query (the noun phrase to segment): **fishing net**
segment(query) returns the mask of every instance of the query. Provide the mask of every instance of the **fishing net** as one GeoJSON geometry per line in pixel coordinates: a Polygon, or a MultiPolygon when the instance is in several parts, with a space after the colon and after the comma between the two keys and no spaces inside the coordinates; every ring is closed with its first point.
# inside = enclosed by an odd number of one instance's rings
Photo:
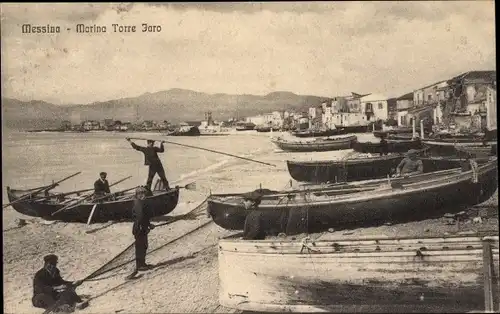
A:
{"type": "MultiPolygon", "coordinates": [[[[126,248],[120,253],[108,262],[95,271],[84,279],[86,281],[97,278],[104,274],[109,273],[113,271],[117,271],[126,266],[134,262],[135,262],[135,240],[126,248]]],[[[202,203],[190,211],[186,214],[171,217],[172,219],[168,221],[161,224],[156,225],[156,227],[164,226],[179,220],[188,219],[195,219],[205,212],[206,208],[207,198],[202,203]]],[[[147,255],[148,255],[168,245],[193,232],[199,228],[193,230],[157,247],[153,249],[148,249],[147,255]]]]}

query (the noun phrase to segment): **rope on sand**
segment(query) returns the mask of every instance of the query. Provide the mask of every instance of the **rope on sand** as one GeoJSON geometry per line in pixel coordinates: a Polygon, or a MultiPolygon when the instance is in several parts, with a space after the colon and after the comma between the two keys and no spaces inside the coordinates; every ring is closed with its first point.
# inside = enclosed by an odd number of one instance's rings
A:
{"type": "MultiPolygon", "coordinates": [[[[101,275],[120,268],[129,264],[130,263],[135,261],[135,258],[133,257],[135,241],[108,262],[95,271],[84,279],[82,281],[86,281],[101,275]],[[119,264],[115,266],[109,266],[118,261],[122,258],[127,260],[122,262],[118,262],[119,264]]],[[[166,243],[155,249],[148,252],[150,254],[168,245],[173,243],[199,229],[207,225],[213,221],[211,220],[182,235],[177,238],[166,243]]],[[[199,205],[184,215],[181,215],[182,218],[173,219],[162,224],[157,226],[164,226],[194,214],[201,209],[206,202],[208,198],[199,205]]]]}

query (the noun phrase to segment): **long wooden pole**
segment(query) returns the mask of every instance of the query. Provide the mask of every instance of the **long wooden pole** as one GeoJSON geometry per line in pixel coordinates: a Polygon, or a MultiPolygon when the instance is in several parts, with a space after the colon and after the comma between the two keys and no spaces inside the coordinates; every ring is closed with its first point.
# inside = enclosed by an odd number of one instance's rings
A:
{"type": "Polygon", "coordinates": [[[485,312],[491,312],[494,310],[493,287],[493,274],[492,259],[491,240],[487,239],[483,239],[483,268],[484,280],[485,312]]]}
{"type": "MultiPolygon", "coordinates": [[[[86,200],[84,199],[83,199],[73,204],[68,205],[58,210],[51,214],[53,216],[58,213],[65,210],[71,209],[76,207],[84,201],[86,200]]],[[[134,187],[119,191],[94,199],[93,201],[96,202],[103,199],[107,198],[111,195],[114,195],[120,193],[126,192],[138,188],[136,187],[138,186],[134,187]]]]}
{"type": "Polygon", "coordinates": [[[178,143],[164,140],[157,140],[153,139],[141,138],[130,137],[129,139],[142,140],[149,140],[162,142],[180,146],[190,148],[202,150],[211,152],[224,155],[241,159],[266,165],[274,167],[276,167],[276,165],[251,159],[227,153],[213,150],[205,148],[194,146],[183,144],[178,143]]]}
{"type": "MultiPolygon", "coordinates": [[[[46,199],[52,197],[58,197],[70,195],[79,193],[92,191],[95,189],[93,188],[89,188],[91,189],[87,189],[69,192],[55,194],[53,195],[36,198],[31,200],[32,201],[36,201],[46,199]]],[[[132,177],[133,176],[129,176],[127,177],[122,179],[110,185],[109,187],[112,187],[132,177]]],[[[92,194],[86,195],[85,195],[83,200],[87,199],[95,194],[93,192],[92,194]]]]}
{"type": "Polygon", "coordinates": [[[48,186],[43,187],[36,190],[28,194],[21,197],[14,201],[3,206],[3,208],[5,208],[15,203],[17,203],[25,200],[29,198],[34,195],[50,190],[54,188],[60,183],[69,179],[81,173],[82,172],[78,172],[58,181],[48,186]]]}

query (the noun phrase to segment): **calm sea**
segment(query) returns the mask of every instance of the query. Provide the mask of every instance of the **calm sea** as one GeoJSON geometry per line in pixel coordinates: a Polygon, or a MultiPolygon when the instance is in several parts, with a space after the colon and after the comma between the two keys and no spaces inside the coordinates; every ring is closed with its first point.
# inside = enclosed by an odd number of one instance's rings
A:
{"type": "MultiPolygon", "coordinates": [[[[144,164],[143,154],[131,148],[125,137],[142,137],[168,140],[174,142],[216,150],[241,156],[251,157],[272,152],[275,148],[265,134],[234,134],[228,136],[166,137],[156,133],[124,133],[102,132],[76,133],[23,133],[11,131],[3,134],[2,145],[2,190],[4,205],[7,201],[6,194],[6,186],[21,188],[38,187],[59,180],[81,170],[81,174],[64,182],[57,190],[62,191],[91,188],[100,171],[107,171],[110,184],[127,176],[134,176],[117,186],[116,189],[123,189],[145,183],[147,176],[147,168],[144,164]]],[[[159,154],[170,182],[182,181],[189,178],[213,171],[233,158],[200,150],[187,148],[165,143],[165,153],[159,154]]],[[[137,145],[146,146],[145,141],[136,140],[137,145]]]]}

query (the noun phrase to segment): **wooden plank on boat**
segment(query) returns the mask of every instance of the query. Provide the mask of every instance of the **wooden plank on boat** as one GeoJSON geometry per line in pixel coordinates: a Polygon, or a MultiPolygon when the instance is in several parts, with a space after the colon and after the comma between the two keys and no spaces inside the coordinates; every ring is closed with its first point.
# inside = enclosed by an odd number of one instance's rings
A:
{"type": "MultiPolygon", "coordinates": [[[[251,246],[264,241],[220,240],[219,251],[220,303],[227,307],[250,311],[303,311],[320,312],[362,308],[369,311],[390,309],[394,312],[400,312],[404,309],[436,309],[440,312],[448,310],[459,312],[480,308],[484,303],[484,294],[482,290],[483,264],[483,249],[481,245],[482,237],[469,237],[475,248],[471,250],[457,249],[447,249],[433,252],[423,251],[418,254],[414,251],[400,252],[384,252],[327,254],[283,254],[279,241],[267,241],[266,246],[276,245],[274,252],[266,254],[250,251],[251,246]]],[[[457,237],[455,242],[438,243],[434,237],[431,244],[438,246],[460,246],[460,241],[468,237],[457,237]]],[[[312,244],[297,241],[293,243],[287,242],[288,248],[294,248],[305,245],[317,249],[312,244]]],[[[492,250],[493,270],[498,271],[498,249],[492,250]]],[[[418,242],[426,239],[408,239],[408,242],[418,242]]],[[[393,239],[393,244],[399,244],[397,239],[393,239]]],[[[449,240],[441,237],[442,241],[449,240]]]]}

